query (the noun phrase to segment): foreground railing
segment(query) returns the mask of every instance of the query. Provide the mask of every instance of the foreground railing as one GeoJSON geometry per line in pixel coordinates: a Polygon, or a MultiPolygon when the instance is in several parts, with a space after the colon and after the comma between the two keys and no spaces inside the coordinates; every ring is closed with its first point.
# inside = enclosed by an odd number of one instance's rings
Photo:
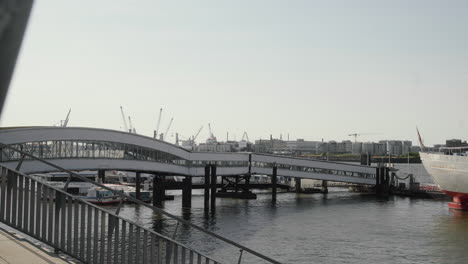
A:
{"type": "MultiPolygon", "coordinates": [[[[28,176],[0,165],[2,172],[6,171],[6,182],[2,176],[2,184],[8,187],[5,192],[1,187],[0,221],[18,229],[29,235],[87,263],[114,263],[120,263],[111,261],[111,257],[116,258],[122,263],[160,263],[171,264],[186,263],[209,264],[218,262],[171,239],[160,234],[144,228],[133,222],[122,218],[117,215],[106,211],[79,198],[73,196],[64,191],[36,181],[28,176]],[[23,195],[17,196],[21,190],[20,186],[26,187],[25,183],[21,183],[11,178],[15,176],[23,177],[23,182],[28,181],[28,187],[34,182],[35,189],[31,189],[27,192],[22,190],[23,195]],[[30,221],[33,213],[37,213],[34,227],[23,231],[25,220],[30,221]],[[82,247],[82,240],[93,240],[88,244],[82,247]],[[21,200],[22,207],[17,205],[17,199],[12,199],[12,196],[21,200]],[[86,230],[86,236],[82,237],[80,230],[86,230]],[[81,258],[89,254],[93,256],[90,258],[81,258]],[[60,223],[59,232],[54,229],[60,223]],[[56,215],[59,215],[60,221],[55,219],[56,215]],[[25,203],[25,202],[32,199],[33,203],[25,203]],[[62,240],[64,231],[67,237],[62,240]],[[56,234],[60,234],[59,238],[55,239],[56,234]],[[98,259],[94,254],[101,254],[98,259]],[[4,214],[8,222],[3,220],[4,214]],[[112,242],[113,246],[105,245],[112,242]],[[22,214],[29,210],[29,214],[22,214]],[[82,255],[81,250],[86,250],[82,255]],[[31,211],[33,207],[37,211],[31,211]],[[23,219],[25,215],[29,219],[23,219]],[[48,233],[52,231],[53,235],[48,233]],[[73,242],[69,242],[72,238],[73,242]]],[[[57,170],[68,173],[72,177],[77,178],[109,191],[125,200],[138,204],[177,221],[176,231],[179,223],[199,231],[210,237],[210,239],[222,241],[238,250],[239,255],[236,259],[236,263],[242,263],[245,253],[249,253],[259,259],[253,263],[281,263],[275,260],[249,248],[169,213],[161,208],[154,207],[124,193],[110,188],[31,154],[0,142],[0,147],[16,151],[22,155],[41,162],[57,170]]],[[[23,160],[20,160],[17,166],[17,171],[21,166],[23,160]]]]}
{"type": "Polygon", "coordinates": [[[0,166],[0,221],[85,263],[208,263],[219,263],[210,258],[171,239],[107,211],[58,189],[37,181],[30,177],[13,170],[0,166]]]}

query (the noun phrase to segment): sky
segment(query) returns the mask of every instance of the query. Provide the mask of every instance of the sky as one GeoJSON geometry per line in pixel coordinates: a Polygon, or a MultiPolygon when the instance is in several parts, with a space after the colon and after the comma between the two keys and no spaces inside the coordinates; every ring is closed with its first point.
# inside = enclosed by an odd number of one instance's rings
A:
{"type": "Polygon", "coordinates": [[[177,131],[182,139],[194,135],[204,125],[198,141],[208,138],[208,122],[218,140],[235,139],[239,140],[245,130],[251,140],[272,137],[313,140],[354,140],[350,133],[363,133],[357,140],[406,139],[416,143],[416,125],[427,144],[441,143],[450,138],[468,139],[468,32],[468,1],[402,0],[341,0],[314,1],[310,0],[238,0],[234,1],[212,0],[187,1],[127,0],[82,0],[78,1],[36,0],[0,121],[1,126],[59,125],[71,107],[69,126],[96,127],[120,130],[123,126],[120,107],[130,116],[138,133],[151,136],[156,126],[160,107],[164,109],[160,129],[161,133],[167,128],[170,118],[174,118],[169,140],[173,142],[177,131]]]}

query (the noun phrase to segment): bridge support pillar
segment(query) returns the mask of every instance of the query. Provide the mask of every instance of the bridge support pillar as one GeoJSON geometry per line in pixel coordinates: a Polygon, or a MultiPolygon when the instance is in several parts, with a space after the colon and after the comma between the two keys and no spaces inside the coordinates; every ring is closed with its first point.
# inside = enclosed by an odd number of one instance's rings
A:
{"type": "Polygon", "coordinates": [[[204,209],[205,213],[208,213],[209,211],[210,190],[210,165],[206,165],[205,167],[204,184],[204,209]]]}
{"type": "Polygon", "coordinates": [[[98,182],[105,183],[105,170],[98,170],[98,182]]]}
{"type": "Polygon", "coordinates": [[[328,181],[326,180],[322,180],[322,191],[324,194],[328,193],[328,181]]]}
{"type": "Polygon", "coordinates": [[[368,153],[362,153],[360,157],[360,164],[362,165],[371,166],[372,156],[368,153]]]}
{"type": "Polygon", "coordinates": [[[155,175],[153,179],[153,206],[160,207],[162,207],[165,196],[164,176],[160,175],[155,175]]]}
{"type": "Polygon", "coordinates": [[[222,177],[221,189],[215,193],[217,197],[231,198],[242,199],[256,199],[256,195],[250,191],[250,175],[246,175],[240,176],[239,175],[228,177],[230,176],[226,176],[222,177]],[[243,180],[244,184],[240,185],[243,180]]]}
{"type": "Polygon", "coordinates": [[[272,202],[275,203],[277,199],[277,167],[275,164],[273,167],[273,171],[271,180],[272,186],[272,202]]]}
{"type": "Polygon", "coordinates": [[[192,190],[192,178],[188,176],[183,180],[182,199],[182,207],[187,208],[191,208],[192,190]]]}
{"type": "Polygon", "coordinates": [[[216,199],[217,183],[216,166],[217,165],[213,164],[211,166],[211,202],[210,207],[211,213],[215,213],[216,209],[216,199]]]}
{"type": "Polygon", "coordinates": [[[135,198],[139,200],[141,200],[141,174],[140,172],[136,172],[135,185],[136,191],[136,195],[135,193],[136,197],[135,198]]]}
{"type": "Polygon", "coordinates": [[[243,176],[245,177],[245,182],[243,190],[243,193],[250,193],[250,181],[251,175],[247,175],[243,176]]]}
{"type": "Polygon", "coordinates": [[[300,193],[302,191],[301,182],[301,178],[295,178],[295,187],[296,193],[300,193]]]}
{"type": "Polygon", "coordinates": [[[376,168],[376,185],[375,187],[376,195],[380,197],[388,197],[390,188],[389,189],[390,183],[389,168],[385,167],[380,167],[376,168]]]}

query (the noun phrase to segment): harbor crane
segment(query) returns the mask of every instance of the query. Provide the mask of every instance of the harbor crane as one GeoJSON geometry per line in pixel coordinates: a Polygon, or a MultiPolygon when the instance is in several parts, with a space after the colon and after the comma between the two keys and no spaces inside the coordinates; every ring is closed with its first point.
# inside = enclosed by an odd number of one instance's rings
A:
{"type": "Polygon", "coordinates": [[[162,115],[163,108],[160,108],[159,116],[158,119],[156,127],[156,130],[154,132],[154,138],[156,139],[157,137],[159,128],[162,115]]]}
{"type": "Polygon", "coordinates": [[[212,138],[215,136],[213,135],[210,123],[208,123],[209,132],[209,136],[212,138]]]}
{"type": "Polygon", "coordinates": [[[129,124],[129,132],[132,133],[136,133],[136,129],[134,128],[132,124],[131,118],[132,117],[128,116],[129,124]]]}
{"type": "Polygon", "coordinates": [[[250,142],[248,135],[246,131],[245,130],[242,136],[241,141],[245,141],[250,142]]]}
{"type": "Polygon", "coordinates": [[[203,128],[203,124],[195,135],[194,137],[193,135],[193,141],[194,143],[196,139],[200,133],[203,128]]]}
{"type": "Polygon", "coordinates": [[[168,134],[170,128],[173,122],[173,118],[172,117],[167,128],[164,134],[163,135],[163,140],[166,140],[166,138],[168,134]]]}
{"type": "Polygon", "coordinates": [[[351,133],[353,134],[348,134],[348,136],[354,136],[354,143],[358,142],[357,141],[357,137],[363,135],[379,135],[379,133],[351,133]]]}
{"type": "Polygon", "coordinates": [[[62,126],[63,127],[65,128],[65,126],[66,128],[69,120],[69,117],[71,112],[71,108],[70,108],[67,114],[66,118],[63,123],[62,126]]]}
{"type": "Polygon", "coordinates": [[[209,133],[210,136],[209,137],[207,140],[208,145],[209,144],[212,144],[217,142],[217,140],[213,133],[212,132],[210,123],[208,123],[209,133]]]}
{"type": "Polygon", "coordinates": [[[129,132],[129,131],[126,120],[125,115],[123,109],[123,108],[124,107],[120,106],[121,113],[124,127],[125,132],[129,132]]]}

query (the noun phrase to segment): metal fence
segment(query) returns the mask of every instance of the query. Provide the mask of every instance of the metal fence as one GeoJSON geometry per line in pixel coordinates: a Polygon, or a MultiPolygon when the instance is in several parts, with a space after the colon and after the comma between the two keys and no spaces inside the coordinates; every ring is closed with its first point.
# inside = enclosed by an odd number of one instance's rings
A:
{"type": "Polygon", "coordinates": [[[202,264],[214,264],[218,262],[169,238],[124,219],[119,216],[71,195],[61,190],[35,180],[31,177],[10,169],[0,166],[0,221],[40,241],[85,263],[129,263],[202,264]]]}

